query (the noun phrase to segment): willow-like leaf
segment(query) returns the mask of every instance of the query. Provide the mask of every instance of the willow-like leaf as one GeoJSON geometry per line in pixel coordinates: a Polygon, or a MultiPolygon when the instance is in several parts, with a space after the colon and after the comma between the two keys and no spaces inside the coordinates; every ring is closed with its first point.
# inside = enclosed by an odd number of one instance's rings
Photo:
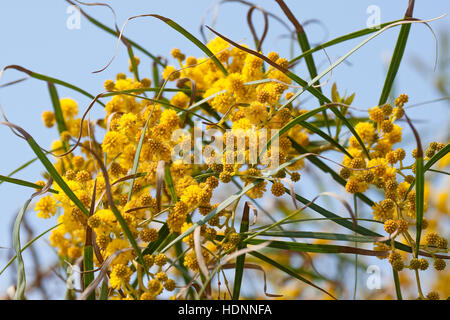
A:
{"type": "MultiPolygon", "coordinates": [[[[232,300],[239,300],[240,293],[243,276],[245,261],[245,254],[241,254],[243,255],[238,256],[236,260],[235,277],[233,287],[233,291],[232,300]]],[[[247,202],[245,203],[240,228],[240,233],[243,237],[237,247],[237,251],[246,248],[246,243],[242,240],[245,240],[245,236],[243,234],[248,231],[249,225],[249,210],[250,208],[247,202]]]]}
{"type": "Polygon", "coordinates": [[[309,280],[303,277],[293,270],[287,267],[282,265],[277,262],[258,252],[253,251],[255,252],[250,252],[249,254],[265,262],[270,264],[276,268],[297,279],[321,291],[325,293],[334,299],[336,299],[332,294],[321,288],[316,285],[309,280]]]}
{"type": "Polygon", "coordinates": [[[61,134],[63,132],[67,130],[67,126],[66,126],[61,108],[59,97],[56,88],[54,84],[50,82],[48,82],[48,87],[54,111],[56,123],[57,123],[58,132],[61,134]]]}
{"type": "Polygon", "coordinates": [[[316,232],[300,231],[267,231],[260,234],[260,236],[278,237],[295,238],[301,238],[318,239],[329,240],[344,241],[355,242],[372,243],[376,241],[376,237],[363,236],[342,234],[332,233],[316,232]]]}
{"type": "MultiPolygon", "coordinates": [[[[34,183],[19,179],[7,177],[2,175],[0,175],[0,179],[2,182],[6,182],[10,183],[27,187],[37,189],[42,189],[43,187],[44,186],[38,185],[34,183]]],[[[51,189],[47,190],[52,193],[58,194],[58,191],[51,189]]]]}

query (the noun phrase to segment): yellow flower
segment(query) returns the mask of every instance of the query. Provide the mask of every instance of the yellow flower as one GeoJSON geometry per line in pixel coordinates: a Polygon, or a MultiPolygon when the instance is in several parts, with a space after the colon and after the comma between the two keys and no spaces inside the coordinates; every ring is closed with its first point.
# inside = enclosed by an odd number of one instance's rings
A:
{"type": "Polygon", "coordinates": [[[229,51],[230,44],[220,37],[216,37],[208,43],[207,46],[217,57],[219,61],[223,62],[227,62],[229,58],[230,54],[230,49],[229,51]]]}
{"type": "Polygon", "coordinates": [[[53,127],[53,126],[55,122],[55,116],[53,112],[49,111],[44,111],[42,114],[42,119],[44,123],[45,126],[49,128],[53,127]]]}
{"type": "Polygon", "coordinates": [[[186,204],[189,208],[193,207],[198,204],[200,195],[201,195],[202,189],[197,185],[191,185],[185,189],[182,195],[180,200],[186,204]]]}
{"type": "Polygon", "coordinates": [[[36,203],[35,208],[38,217],[41,218],[47,219],[55,215],[57,210],[56,205],[56,201],[50,196],[47,196],[43,197],[36,203]]]}
{"type": "Polygon", "coordinates": [[[375,130],[374,126],[370,123],[366,122],[360,122],[355,126],[355,130],[362,140],[367,143],[371,143],[374,141],[375,137],[375,130]]]}
{"type": "Polygon", "coordinates": [[[122,116],[119,120],[119,130],[123,133],[129,137],[134,138],[136,135],[138,131],[137,124],[137,119],[136,115],[130,112],[123,115],[122,116]]]}
{"type": "MultiPolygon", "coordinates": [[[[181,233],[183,233],[188,230],[188,229],[192,227],[193,224],[191,223],[184,222],[184,223],[181,229],[181,233]]],[[[183,242],[185,242],[189,243],[190,240],[194,238],[192,238],[193,235],[192,234],[188,236],[183,238],[183,242]]]]}
{"type": "Polygon", "coordinates": [[[256,101],[251,103],[249,107],[245,108],[244,111],[246,116],[252,124],[259,124],[264,121],[267,120],[268,116],[267,108],[261,103],[256,101]]]}
{"type": "MultiPolygon", "coordinates": [[[[121,239],[113,239],[108,245],[106,249],[106,256],[108,257],[114,254],[123,249],[131,248],[127,240],[121,239]]],[[[133,260],[133,254],[132,250],[127,250],[118,254],[117,255],[112,262],[111,265],[119,264],[123,264],[126,265],[132,258],[133,260]]]]}
{"type": "Polygon", "coordinates": [[[377,177],[382,177],[385,175],[387,168],[388,170],[388,165],[386,159],[384,158],[376,158],[370,160],[367,165],[369,167],[375,167],[370,170],[374,173],[374,175],[377,177]]]}
{"type": "MultiPolygon", "coordinates": [[[[212,107],[216,110],[222,113],[226,113],[229,109],[230,107],[236,103],[236,101],[232,93],[230,92],[225,92],[223,93],[217,94],[210,102],[212,107]]],[[[209,89],[206,91],[204,96],[207,97],[219,92],[223,90],[214,86],[213,88],[209,89]]]]}
{"type": "Polygon", "coordinates": [[[244,66],[242,69],[242,74],[244,78],[244,81],[247,82],[255,80],[262,79],[263,75],[261,68],[263,63],[263,61],[259,58],[251,54],[247,54],[244,62],[244,66]]]}
{"type": "Polygon", "coordinates": [[[244,85],[244,81],[240,73],[231,73],[227,78],[227,84],[226,88],[229,92],[233,93],[235,98],[239,101],[243,101],[247,92],[246,88],[244,85]]]}
{"type": "Polygon", "coordinates": [[[175,110],[167,109],[162,112],[160,120],[160,124],[163,126],[166,126],[171,129],[175,129],[178,125],[179,121],[179,118],[175,110]]]}
{"type": "Polygon", "coordinates": [[[170,103],[176,106],[181,108],[185,108],[188,106],[190,99],[189,95],[188,97],[184,92],[179,92],[173,96],[170,101],[170,103]]]}
{"type": "Polygon", "coordinates": [[[51,148],[52,152],[56,155],[60,155],[64,153],[65,152],[63,146],[63,142],[59,140],[57,140],[52,143],[51,148]]]}
{"type": "Polygon", "coordinates": [[[62,98],[61,100],[60,98],[60,103],[61,109],[63,113],[64,118],[68,118],[69,119],[73,118],[77,113],[78,115],[78,106],[76,102],[73,99],[69,98],[62,98]]]}
{"type": "Polygon", "coordinates": [[[372,207],[373,212],[372,213],[375,219],[381,221],[385,221],[389,219],[392,219],[394,214],[394,209],[393,205],[392,208],[389,206],[383,205],[383,201],[379,203],[375,203],[372,207]]]}
{"type": "Polygon", "coordinates": [[[394,124],[391,132],[385,134],[385,138],[388,139],[391,144],[395,144],[396,143],[401,142],[402,138],[402,128],[399,126],[394,124]]]}
{"type": "Polygon", "coordinates": [[[180,77],[180,73],[178,72],[174,66],[167,66],[164,70],[162,75],[164,79],[169,79],[169,81],[173,81],[179,78],[180,77]]]}
{"type": "Polygon", "coordinates": [[[127,137],[122,133],[114,131],[108,131],[105,136],[102,145],[102,150],[108,154],[110,156],[114,156],[123,151],[124,147],[127,142],[127,137]]]}
{"type": "Polygon", "coordinates": [[[384,113],[381,108],[377,107],[370,109],[369,112],[370,119],[377,123],[381,123],[381,121],[383,121],[385,117],[384,113]]]}
{"type": "Polygon", "coordinates": [[[250,197],[254,199],[261,198],[267,190],[266,189],[267,183],[268,182],[264,181],[262,182],[261,182],[257,185],[248,191],[247,192],[246,194],[250,197]]]}
{"type": "Polygon", "coordinates": [[[128,283],[129,280],[132,273],[132,271],[130,268],[123,264],[115,264],[112,269],[111,275],[110,278],[110,283],[111,287],[115,289],[119,289],[121,287],[122,283],[128,283]]]}
{"type": "Polygon", "coordinates": [[[450,212],[449,207],[447,203],[448,197],[448,193],[444,192],[440,193],[438,196],[437,206],[436,204],[437,209],[443,213],[447,213],[448,214],[450,212]]]}
{"type": "MultiPolygon", "coordinates": [[[[78,119],[69,119],[65,121],[69,132],[73,137],[78,137],[80,132],[81,122],[81,118],[76,118],[78,119]]],[[[85,137],[89,134],[88,127],[88,121],[83,121],[83,125],[81,137],[85,137]]]]}

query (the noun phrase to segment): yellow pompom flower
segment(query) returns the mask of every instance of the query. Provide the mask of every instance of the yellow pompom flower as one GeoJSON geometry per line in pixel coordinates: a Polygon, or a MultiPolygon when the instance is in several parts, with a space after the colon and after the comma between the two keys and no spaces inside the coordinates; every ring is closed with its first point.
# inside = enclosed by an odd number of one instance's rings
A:
{"type": "Polygon", "coordinates": [[[380,123],[384,120],[385,116],[383,111],[381,108],[377,107],[370,109],[369,112],[370,119],[374,121],[376,123],[380,123]]]}
{"type": "Polygon", "coordinates": [[[166,126],[171,129],[175,129],[178,125],[179,121],[179,118],[176,112],[177,111],[175,111],[171,109],[167,109],[162,112],[160,120],[160,124],[163,126],[166,126]]]}
{"type": "Polygon", "coordinates": [[[122,283],[128,283],[129,280],[132,273],[132,271],[130,268],[123,264],[117,264],[113,266],[110,278],[110,283],[111,287],[115,289],[119,289],[121,287],[122,283]]]}
{"type": "Polygon", "coordinates": [[[43,197],[36,203],[35,208],[38,217],[41,218],[47,219],[55,215],[57,210],[56,205],[56,201],[50,196],[47,196],[43,197]]]}
{"type": "Polygon", "coordinates": [[[102,145],[102,150],[108,154],[110,156],[112,156],[116,155],[120,152],[122,152],[127,142],[127,137],[122,133],[114,131],[108,131],[105,136],[102,145]]]}
{"type": "Polygon", "coordinates": [[[376,159],[371,159],[368,163],[368,167],[372,168],[371,170],[377,178],[378,177],[382,177],[385,175],[386,171],[388,168],[388,164],[386,159],[384,158],[374,158],[376,159]]]}
{"type": "Polygon", "coordinates": [[[133,113],[130,112],[123,115],[122,116],[119,120],[119,130],[126,135],[130,137],[135,137],[138,131],[137,124],[137,116],[133,113]]]}
{"type": "Polygon", "coordinates": [[[249,107],[245,108],[244,113],[245,111],[246,118],[253,124],[259,124],[262,122],[266,121],[268,117],[268,113],[267,109],[265,105],[259,102],[256,101],[251,103],[249,107]]]}
{"type": "Polygon", "coordinates": [[[402,128],[399,126],[394,124],[392,130],[388,133],[385,134],[385,138],[392,144],[394,144],[402,141],[402,128]]]}
{"type": "Polygon", "coordinates": [[[53,127],[53,126],[55,122],[55,116],[53,112],[49,111],[44,111],[42,114],[42,119],[44,123],[45,126],[49,128],[53,127]]]}
{"type": "Polygon", "coordinates": [[[173,210],[171,210],[168,216],[167,221],[168,226],[172,231],[176,232],[180,232],[183,225],[186,220],[188,209],[187,205],[182,201],[178,201],[175,206],[173,210]]]}
{"type": "MultiPolygon", "coordinates": [[[[127,249],[131,247],[127,240],[121,239],[113,239],[108,245],[105,252],[107,257],[111,256],[112,255],[123,249],[127,249]]],[[[122,264],[126,265],[129,261],[133,259],[133,255],[132,250],[127,250],[123,252],[118,254],[114,259],[111,264],[111,265],[122,264]]]]}
{"type": "Polygon", "coordinates": [[[179,92],[173,96],[170,101],[170,103],[180,108],[185,108],[188,106],[190,99],[190,97],[183,92],[179,92]]]}
{"type": "Polygon", "coordinates": [[[184,203],[190,208],[193,207],[198,204],[200,195],[201,195],[202,191],[202,190],[199,186],[195,185],[191,185],[185,189],[182,195],[180,200],[184,203]]]}
{"type": "Polygon", "coordinates": [[[168,79],[169,81],[173,81],[178,79],[180,76],[180,74],[174,66],[170,66],[169,64],[164,70],[162,75],[164,79],[168,79]]]}
{"type": "Polygon", "coordinates": [[[64,98],[60,99],[60,104],[61,108],[64,118],[72,119],[74,116],[78,114],[78,106],[76,102],[73,99],[69,98],[64,98]]]}
{"type": "Polygon", "coordinates": [[[448,205],[448,193],[444,192],[443,192],[438,195],[437,205],[436,206],[439,211],[443,213],[450,213],[450,209],[448,205]]]}
{"type": "Polygon", "coordinates": [[[208,43],[207,46],[214,54],[218,54],[216,56],[219,61],[223,62],[227,62],[229,58],[230,54],[230,49],[229,51],[230,44],[220,37],[216,37],[208,43]]]}
{"type": "Polygon", "coordinates": [[[56,155],[60,155],[64,153],[63,142],[59,140],[56,140],[52,143],[51,148],[52,152],[56,155]]]}
{"type": "Polygon", "coordinates": [[[357,133],[365,143],[370,143],[374,142],[375,136],[375,130],[374,126],[370,123],[366,122],[360,122],[355,126],[355,130],[357,133]]]}

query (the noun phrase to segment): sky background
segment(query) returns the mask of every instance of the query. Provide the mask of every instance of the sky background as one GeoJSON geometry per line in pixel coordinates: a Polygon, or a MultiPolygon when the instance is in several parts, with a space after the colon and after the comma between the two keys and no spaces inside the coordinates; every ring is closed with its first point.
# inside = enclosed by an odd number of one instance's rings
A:
{"type": "MultiPolygon", "coordinates": [[[[0,68],[13,64],[20,65],[33,71],[64,80],[82,88],[95,95],[103,91],[103,80],[114,78],[116,72],[128,72],[128,55],[122,44],[115,59],[106,71],[95,74],[91,72],[105,66],[114,53],[117,43],[115,38],[99,29],[82,17],[80,29],[68,29],[66,23],[70,15],[67,10],[69,4],[61,0],[18,0],[0,2],[0,33],[2,41],[0,53],[0,68]]],[[[305,29],[311,43],[317,44],[366,27],[368,17],[367,8],[371,5],[379,5],[382,23],[402,18],[407,5],[407,0],[388,0],[302,1],[286,0],[288,5],[301,23],[313,19],[320,22],[306,24],[305,29]]],[[[387,31],[366,45],[333,71],[332,77],[323,90],[329,94],[332,83],[336,81],[341,92],[357,92],[353,105],[359,108],[367,109],[377,104],[386,74],[386,64],[393,51],[399,30],[398,26],[387,31]]],[[[449,71],[440,69],[432,73],[435,56],[435,43],[431,32],[424,25],[414,24],[412,28],[403,61],[395,85],[397,93],[404,92],[410,95],[410,104],[442,98],[433,81],[436,76],[449,71]],[[419,58],[427,71],[416,69],[415,62],[419,58]]],[[[41,113],[52,108],[45,82],[29,79],[16,85],[0,89],[0,104],[10,121],[24,128],[46,149],[58,137],[56,128],[46,129],[41,122],[41,113]]],[[[147,13],[155,13],[169,17],[198,37],[201,20],[207,9],[216,2],[203,0],[187,1],[120,1],[107,1],[115,10],[119,27],[131,16],[147,13]]],[[[168,26],[155,18],[141,18],[131,22],[126,26],[125,35],[140,44],[155,55],[169,56],[171,48],[178,47],[187,55],[202,56],[200,50],[168,26]]],[[[410,109],[407,114],[413,119],[423,121],[417,123],[424,145],[439,138],[444,139],[448,131],[449,103],[445,101],[410,109]]],[[[0,247],[11,247],[11,225],[18,209],[29,197],[33,191],[26,188],[4,183],[0,187],[0,247]]],[[[239,3],[225,3],[220,7],[215,29],[229,38],[252,45],[253,41],[246,22],[247,8],[239,3]]],[[[5,127],[0,127],[0,174],[7,175],[20,165],[33,158],[34,154],[25,142],[14,135],[5,127]]],[[[266,54],[271,51],[279,51],[281,56],[290,57],[288,39],[279,35],[286,35],[286,29],[276,21],[270,18],[269,33],[261,51],[266,54]]],[[[413,17],[424,19],[434,18],[449,12],[450,4],[449,0],[417,0],[413,17]]],[[[327,48],[328,55],[334,61],[362,41],[364,37],[327,48]]],[[[83,7],[88,13],[109,26],[113,26],[113,16],[110,10],[104,7],[83,7]]],[[[80,111],[84,110],[89,103],[89,99],[63,87],[58,86],[59,97],[72,97],[78,102],[80,111]]],[[[37,162],[15,176],[30,181],[38,180],[43,167],[37,162]]],[[[27,219],[37,233],[55,224],[56,219],[39,221],[31,210],[27,219]]],[[[430,24],[438,36],[449,30],[449,16],[430,24]]],[[[135,54],[141,58],[140,75],[150,77],[151,61],[136,49],[135,54]]],[[[273,0],[261,0],[256,3],[280,17],[285,17],[273,0]]],[[[7,70],[0,80],[0,85],[26,76],[16,71],[7,70]]],[[[14,280],[8,272],[0,277],[0,295],[14,280]]],[[[305,100],[304,108],[309,109],[317,107],[317,102],[306,95],[300,96],[300,101],[305,100]]],[[[316,52],[315,57],[322,71],[329,63],[322,52],[316,52]]],[[[6,263],[10,250],[0,248],[0,269],[6,263]]],[[[254,15],[259,35],[263,25],[261,15],[256,11],[254,15]]],[[[301,76],[308,79],[306,69],[303,62],[295,71],[301,76]]],[[[92,114],[92,119],[103,114],[98,104],[92,114]]],[[[46,264],[56,256],[46,253],[42,256],[46,264]]],[[[45,240],[41,238],[36,245],[41,248],[47,247],[45,240]]],[[[313,189],[303,185],[306,194],[315,195],[313,189]]],[[[206,25],[212,25],[212,11],[205,20],[206,25]]],[[[296,43],[294,49],[295,55],[301,54],[296,43]]],[[[406,127],[405,132],[411,136],[406,127]]]]}

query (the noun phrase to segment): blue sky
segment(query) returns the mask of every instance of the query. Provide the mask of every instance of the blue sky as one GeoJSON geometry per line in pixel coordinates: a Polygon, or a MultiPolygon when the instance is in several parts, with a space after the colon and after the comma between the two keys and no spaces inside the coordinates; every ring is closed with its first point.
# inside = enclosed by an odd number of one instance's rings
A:
{"type": "MultiPolygon", "coordinates": [[[[70,15],[67,11],[68,4],[63,0],[35,0],[0,1],[0,31],[2,42],[0,53],[0,68],[13,64],[18,64],[31,70],[70,82],[94,94],[103,92],[103,81],[128,70],[128,58],[125,48],[121,46],[116,58],[106,71],[95,74],[91,73],[107,64],[116,47],[117,40],[99,29],[82,17],[80,29],[70,29],[65,25],[70,15]]],[[[307,23],[306,30],[311,43],[318,43],[354,31],[365,28],[369,16],[366,11],[370,5],[379,5],[381,21],[385,22],[401,18],[407,5],[407,0],[390,0],[300,1],[286,0],[293,12],[301,22],[315,19],[321,23],[307,23]]],[[[331,84],[336,81],[341,92],[356,92],[355,107],[366,109],[377,104],[386,72],[386,60],[392,54],[399,28],[395,28],[387,31],[369,43],[334,70],[329,84],[323,88],[326,93],[330,92],[331,84]]],[[[23,127],[45,148],[57,137],[56,129],[45,129],[40,119],[43,111],[51,108],[46,83],[30,79],[19,84],[0,89],[0,103],[10,121],[23,127]]],[[[413,67],[413,60],[419,56],[428,69],[432,70],[435,52],[435,43],[431,32],[425,26],[416,24],[412,28],[405,55],[396,84],[397,92],[409,93],[412,104],[442,97],[434,87],[431,75],[413,67]]],[[[155,13],[172,18],[195,35],[199,35],[200,22],[207,8],[216,2],[206,0],[186,1],[121,1],[106,1],[115,9],[120,27],[128,17],[145,13],[155,13]]],[[[171,49],[177,46],[188,55],[201,56],[201,52],[187,40],[162,22],[152,18],[141,18],[128,23],[124,34],[139,43],[155,55],[168,56],[171,49]]],[[[440,102],[412,109],[408,113],[411,118],[425,121],[418,124],[424,144],[435,139],[448,130],[449,102],[440,102]]],[[[220,7],[215,29],[228,37],[252,45],[252,38],[246,23],[247,8],[237,3],[226,3],[220,7]]],[[[0,187],[0,200],[2,204],[0,219],[0,246],[10,247],[10,225],[18,209],[31,194],[32,190],[3,183],[0,187]]],[[[35,157],[26,143],[15,136],[6,127],[0,127],[0,149],[2,153],[0,174],[6,175],[23,163],[35,157]]],[[[286,28],[271,18],[268,37],[263,47],[263,52],[277,51],[289,58],[289,41],[278,36],[286,33],[286,28]]],[[[434,18],[449,12],[450,4],[449,0],[417,0],[414,17],[425,19],[434,18]]],[[[106,7],[85,7],[86,12],[112,27],[113,15],[106,7]]],[[[334,61],[364,39],[364,37],[327,49],[328,56],[334,61]]],[[[72,97],[78,101],[80,110],[84,110],[90,102],[87,98],[65,88],[58,87],[60,97],[72,97]]],[[[31,181],[38,180],[43,168],[38,162],[16,176],[31,181]]],[[[450,27],[449,16],[430,24],[438,35],[450,27]]],[[[263,0],[256,3],[273,13],[285,17],[273,0],[263,0]]],[[[56,221],[40,221],[30,212],[29,220],[38,232],[51,225],[56,221]]],[[[141,75],[150,77],[151,62],[140,53],[136,51],[141,60],[140,71],[141,75]]],[[[0,81],[1,85],[25,76],[15,71],[7,70],[0,81]]],[[[329,63],[321,51],[314,55],[322,70],[329,63]]],[[[260,32],[262,25],[262,19],[259,13],[255,12],[256,29],[260,32]]],[[[0,248],[0,266],[4,265],[8,251],[0,248]]],[[[301,76],[307,78],[306,69],[302,63],[296,71],[301,76]]],[[[314,99],[305,102],[304,108],[317,107],[314,99]]],[[[0,292],[10,283],[0,278],[0,292]]],[[[208,14],[205,23],[212,26],[212,14],[208,14]]],[[[99,108],[94,111],[93,116],[101,116],[103,110],[99,108]]],[[[298,55],[301,51],[296,44],[293,51],[298,55]]],[[[44,240],[40,240],[39,245],[45,246],[44,240]]],[[[306,94],[299,99],[307,99],[306,94]]]]}

